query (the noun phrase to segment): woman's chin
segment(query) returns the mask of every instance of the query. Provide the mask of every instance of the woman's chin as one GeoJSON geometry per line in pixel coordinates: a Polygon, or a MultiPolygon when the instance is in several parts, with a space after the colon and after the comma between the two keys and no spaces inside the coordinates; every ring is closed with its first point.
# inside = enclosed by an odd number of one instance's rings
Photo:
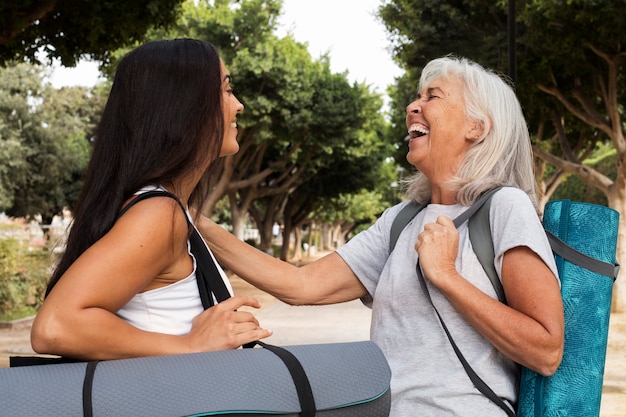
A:
{"type": "Polygon", "coordinates": [[[228,143],[224,142],[221,149],[220,156],[220,157],[227,156],[235,154],[239,151],[239,145],[236,140],[232,140],[232,142],[229,141],[228,143]]]}

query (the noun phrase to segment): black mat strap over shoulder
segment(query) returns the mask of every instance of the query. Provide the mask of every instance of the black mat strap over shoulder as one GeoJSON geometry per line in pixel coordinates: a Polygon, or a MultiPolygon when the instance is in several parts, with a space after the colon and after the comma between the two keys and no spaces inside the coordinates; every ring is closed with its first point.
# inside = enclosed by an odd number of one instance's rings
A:
{"type": "Polygon", "coordinates": [[[167,197],[172,199],[176,201],[183,211],[188,224],[191,224],[186,214],[186,209],[176,195],[164,190],[151,190],[137,195],[125,206],[119,211],[117,218],[121,217],[125,212],[137,203],[146,199],[154,197],[167,197]]]}
{"type": "Polygon", "coordinates": [[[231,295],[226,286],[219,272],[215,263],[204,242],[196,228],[194,227],[189,238],[192,252],[196,259],[197,267],[196,274],[196,278],[203,307],[206,309],[214,305],[213,294],[219,303],[231,297],[231,295]]]}
{"type": "Polygon", "coordinates": [[[186,209],[175,194],[162,190],[153,190],[139,194],[124,207],[119,213],[118,218],[124,214],[130,207],[140,201],[153,197],[168,197],[174,199],[179,205],[184,213],[191,231],[189,238],[191,252],[195,257],[197,266],[196,271],[196,279],[202,304],[204,309],[208,309],[214,305],[213,295],[219,303],[231,297],[231,295],[204,241],[195,227],[188,219],[186,209]]]}

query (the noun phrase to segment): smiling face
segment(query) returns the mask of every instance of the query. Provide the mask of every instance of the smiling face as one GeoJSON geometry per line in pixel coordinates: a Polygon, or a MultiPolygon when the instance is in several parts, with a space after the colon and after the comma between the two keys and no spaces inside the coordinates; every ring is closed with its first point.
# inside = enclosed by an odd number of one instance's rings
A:
{"type": "Polygon", "coordinates": [[[238,131],[237,126],[237,114],[243,111],[244,105],[234,96],[231,84],[231,78],[226,69],[223,63],[221,63],[222,95],[222,104],[224,115],[224,136],[220,156],[223,156],[235,154],[239,149],[239,145],[237,141],[237,135],[238,131]]]}
{"type": "Polygon", "coordinates": [[[463,94],[463,83],[457,76],[452,75],[437,78],[419,92],[416,100],[409,104],[406,109],[406,123],[410,138],[407,160],[430,179],[433,183],[447,180],[454,175],[459,165],[470,146],[480,135],[476,128],[476,124],[467,118],[463,94]]]}

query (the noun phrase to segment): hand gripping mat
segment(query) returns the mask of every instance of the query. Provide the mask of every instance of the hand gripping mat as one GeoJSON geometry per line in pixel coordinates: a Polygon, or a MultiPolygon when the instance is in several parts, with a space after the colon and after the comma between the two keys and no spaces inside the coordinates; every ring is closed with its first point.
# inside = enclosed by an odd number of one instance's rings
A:
{"type": "MultiPolygon", "coordinates": [[[[99,362],[96,366],[90,393],[93,416],[261,416],[266,415],[299,416],[301,410],[295,386],[288,369],[279,357],[265,348],[255,348],[191,354],[185,354],[99,362]]],[[[299,360],[309,380],[317,412],[313,415],[327,417],[369,417],[388,416],[390,405],[390,369],[381,351],[372,341],[294,346],[283,347],[299,360]]],[[[87,363],[69,363],[0,369],[0,414],[14,416],[83,416],[83,387],[87,363]]]]}
{"type": "MultiPolygon", "coordinates": [[[[522,368],[518,412],[519,417],[542,417],[546,416],[573,417],[597,417],[599,413],[607,345],[613,283],[615,278],[591,271],[555,255],[561,281],[565,321],[565,339],[563,361],[552,377],[544,377],[526,368],[522,368]]],[[[606,262],[610,269],[615,266],[616,247],[619,219],[619,213],[607,207],[586,203],[577,203],[566,200],[552,201],[546,205],[543,222],[546,230],[551,232],[576,250],[598,260],[606,262]]]]}

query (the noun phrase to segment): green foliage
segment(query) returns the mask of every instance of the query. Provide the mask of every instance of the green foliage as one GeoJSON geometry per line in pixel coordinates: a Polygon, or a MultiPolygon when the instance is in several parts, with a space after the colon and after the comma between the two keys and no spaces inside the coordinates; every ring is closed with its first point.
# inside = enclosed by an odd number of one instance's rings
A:
{"type": "MultiPolygon", "coordinates": [[[[224,193],[214,198],[222,201],[223,195],[229,194],[232,213],[250,211],[259,229],[281,217],[285,206],[290,205],[293,225],[303,221],[323,200],[365,188],[372,189],[380,179],[376,176],[379,166],[392,149],[384,139],[385,121],[380,113],[382,98],[370,92],[366,86],[348,82],[346,74],[332,74],[327,57],[314,62],[304,44],[298,43],[290,36],[280,39],[273,34],[282,2],[275,0],[224,1],[215,2],[184,2],[182,15],[175,27],[168,31],[157,30],[150,34],[155,37],[191,36],[206,40],[217,46],[231,74],[236,94],[246,107],[238,118],[240,151],[232,157],[232,171],[221,170],[215,177],[224,182],[229,175],[229,186],[215,191],[224,193]]],[[[226,220],[221,205],[214,205],[222,220],[226,220]]]]}
{"type": "MultiPolygon", "coordinates": [[[[583,181],[577,175],[569,175],[564,182],[560,185],[552,196],[550,200],[567,199],[575,201],[582,201],[602,205],[608,205],[607,196],[598,189],[583,181]]],[[[616,150],[609,145],[600,143],[596,147],[592,155],[585,161],[585,165],[593,168],[600,172],[606,173],[612,179],[616,178],[616,150]]]]}
{"type": "Polygon", "coordinates": [[[107,61],[110,51],[142,40],[148,28],[166,26],[174,22],[178,14],[182,0],[59,0],[1,0],[0,8],[0,64],[13,60],[27,60],[33,63],[38,63],[37,51],[43,50],[49,59],[58,58],[66,66],[73,66],[80,57],[89,56],[96,60],[107,61]]]}
{"type": "MultiPolygon", "coordinates": [[[[359,188],[351,188],[335,196],[328,196],[320,199],[320,204],[312,215],[315,219],[325,223],[334,224],[340,224],[347,227],[348,232],[354,235],[372,225],[384,210],[390,206],[400,201],[399,189],[397,185],[401,172],[391,158],[387,157],[380,163],[373,167],[371,172],[360,173],[370,178],[367,187],[359,188]]],[[[357,172],[352,175],[359,175],[357,172]]]]}
{"type": "Polygon", "coordinates": [[[21,242],[13,238],[1,237],[0,242],[0,321],[5,321],[23,317],[34,313],[41,304],[49,276],[50,258],[48,252],[43,250],[27,251],[21,242]]]}
{"type": "Polygon", "coordinates": [[[47,220],[61,211],[63,206],[72,206],[77,196],[83,171],[88,161],[90,147],[88,139],[93,136],[96,122],[103,104],[102,97],[83,87],[64,88],[59,90],[54,89],[44,82],[44,74],[40,67],[27,64],[13,64],[0,69],[0,211],[6,211],[9,215],[17,217],[40,214],[47,220]]]}
{"type": "Polygon", "coordinates": [[[397,164],[409,171],[414,169],[405,158],[408,152],[408,142],[404,140],[408,135],[406,123],[405,110],[407,105],[417,98],[417,80],[411,78],[408,73],[396,79],[396,84],[389,87],[391,116],[390,117],[390,122],[385,136],[393,147],[393,152],[388,155],[393,157],[397,164]]]}
{"type": "MultiPolygon", "coordinates": [[[[593,125],[596,117],[600,119],[611,103],[611,96],[615,93],[618,102],[624,103],[626,96],[624,76],[619,76],[614,84],[608,71],[606,57],[617,57],[624,54],[624,40],[626,36],[626,27],[623,23],[626,18],[626,3],[622,0],[577,0],[573,1],[535,0],[527,3],[518,13],[518,36],[517,43],[520,80],[519,92],[528,114],[537,110],[541,112],[544,120],[551,111],[570,112],[576,108],[584,108],[594,116],[581,121],[585,124],[593,125]],[[558,88],[560,95],[575,105],[565,110],[555,98],[537,90],[538,84],[558,88]]],[[[623,71],[618,64],[617,72],[623,71]]]]}
{"type": "Polygon", "coordinates": [[[365,227],[371,225],[388,205],[387,201],[379,192],[363,190],[357,193],[342,194],[334,198],[326,200],[319,210],[319,214],[317,218],[322,221],[328,223],[342,222],[361,225],[365,227]]]}
{"type": "MultiPolygon", "coordinates": [[[[182,13],[174,24],[149,28],[146,39],[192,37],[206,40],[217,46],[234,79],[235,92],[247,108],[239,118],[241,151],[233,157],[235,170],[231,173],[223,170],[215,176],[217,182],[227,176],[230,184],[214,194],[221,220],[226,221],[237,214],[224,210],[225,196],[229,195],[231,204],[241,204],[244,214],[250,201],[272,221],[290,198],[304,210],[313,210],[319,201],[363,189],[375,189],[379,183],[388,184],[392,181],[380,177],[380,166],[393,150],[388,139],[386,122],[380,113],[383,98],[371,92],[367,86],[348,82],[346,74],[333,74],[326,56],[314,62],[305,46],[288,36],[280,40],[273,34],[282,4],[281,0],[205,1],[189,1],[182,2],[182,13]],[[266,200],[276,198],[275,204],[266,200]]],[[[15,215],[43,212],[48,217],[63,205],[72,205],[80,183],[80,174],[87,162],[89,147],[85,138],[91,138],[104,95],[92,90],[82,96],[78,90],[51,92],[41,89],[41,75],[31,74],[33,85],[30,95],[37,97],[37,105],[20,112],[20,120],[27,121],[31,127],[28,134],[13,125],[2,134],[0,154],[16,166],[0,166],[0,205],[15,215]],[[39,155],[32,153],[31,149],[40,149],[39,155]],[[33,171],[33,166],[46,168],[33,171]]],[[[141,41],[130,36],[120,49],[107,51],[102,69],[112,76],[117,59],[141,41]]],[[[6,96],[23,100],[24,94],[6,96]]],[[[125,7],[120,7],[119,14],[126,13],[125,7]]],[[[389,196],[388,189],[380,195],[389,196]]]]}
{"type": "MultiPolygon", "coordinates": [[[[516,3],[516,47],[517,75],[515,87],[536,144],[541,149],[570,163],[568,172],[585,177],[585,171],[572,168],[589,156],[596,144],[610,139],[618,149],[623,149],[623,120],[626,97],[626,78],[624,74],[624,40],[626,36],[626,3],[622,0],[532,0],[516,3]]],[[[406,133],[404,122],[405,107],[412,97],[422,68],[429,60],[451,53],[466,57],[505,75],[508,71],[508,2],[487,0],[390,0],[379,8],[380,15],[391,36],[395,58],[407,71],[392,89],[391,116],[391,133],[396,142],[398,163],[403,163],[405,151],[401,139],[406,133]]],[[[606,189],[607,180],[599,181],[599,177],[625,176],[617,170],[598,164],[596,176],[588,175],[585,181],[593,187],[606,189]]],[[[617,164],[624,157],[620,156],[615,159],[617,164]]]]}
{"type": "Polygon", "coordinates": [[[451,54],[467,57],[496,70],[505,72],[507,68],[506,15],[506,3],[501,1],[482,0],[447,1],[435,0],[393,0],[384,3],[379,9],[379,15],[389,34],[395,59],[399,66],[405,69],[406,73],[398,79],[395,86],[390,87],[390,112],[391,122],[390,139],[395,145],[397,150],[395,155],[397,162],[408,169],[409,166],[405,159],[407,148],[404,138],[407,134],[405,122],[405,108],[416,96],[417,85],[422,68],[432,59],[451,54]]]}
{"type": "Polygon", "coordinates": [[[453,1],[429,0],[397,0],[384,3],[379,9],[380,17],[390,33],[395,58],[415,78],[425,63],[434,58],[452,53],[470,57],[480,57],[484,61],[489,61],[496,69],[506,65],[506,5],[501,1],[475,0],[453,1]]]}

